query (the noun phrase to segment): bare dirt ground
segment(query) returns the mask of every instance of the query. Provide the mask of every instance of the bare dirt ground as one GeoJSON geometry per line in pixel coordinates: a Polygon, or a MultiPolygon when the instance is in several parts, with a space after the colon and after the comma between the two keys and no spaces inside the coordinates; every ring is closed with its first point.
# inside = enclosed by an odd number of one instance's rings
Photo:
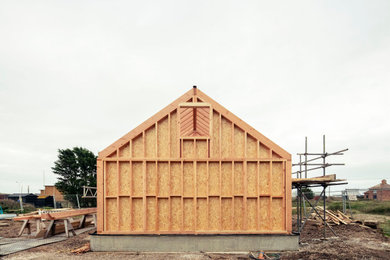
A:
{"type": "MultiPolygon", "coordinates": [[[[382,235],[381,231],[359,226],[358,224],[332,226],[339,237],[333,237],[323,240],[323,227],[318,225],[315,221],[308,221],[301,236],[301,245],[299,251],[289,252],[279,252],[281,259],[390,259],[390,239],[382,235]]],[[[61,242],[42,246],[3,257],[6,259],[51,259],[55,258],[68,259],[105,259],[109,258],[118,259],[249,259],[249,254],[220,254],[196,253],[192,254],[186,253],[174,253],[170,254],[164,253],[113,252],[89,252],[77,255],[70,252],[73,250],[79,248],[89,242],[89,237],[88,233],[84,233],[61,242]]],[[[0,227],[0,237],[15,237],[22,223],[9,221],[10,226],[4,226],[0,227]]],[[[331,236],[331,232],[327,228],[327,235],[331,236]]]]}
{"type": "Polygon", "coordinates": [[[390,239],[382,234],[381,231],[362,226],[358,224],[340,225],[331,226],[339,237],[334,237],[330,230],[326,229],[328,239],[323,240],[323,226],[319,226],[316,221],[309,220],[306,225],[301,235],[301,243],[299,251],[293,252],[287,252],[282,254],[282,259],[390,259],[390,239]]]}

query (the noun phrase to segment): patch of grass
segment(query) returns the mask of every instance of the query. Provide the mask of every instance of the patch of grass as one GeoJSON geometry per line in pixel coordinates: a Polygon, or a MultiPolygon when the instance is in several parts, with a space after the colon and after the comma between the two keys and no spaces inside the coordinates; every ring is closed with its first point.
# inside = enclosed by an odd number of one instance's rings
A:
{"type": "Polygon", "coordinates": [[[36,209],[33,205],[29,204],[23,203],[24,210],[25,211],[21,212],[19,202],[18,202],[11,200],[2,200],[1,202],[0,200],[0,205],[2,206],[4,213],[13,213],[17,214],[22,213],[27,213],[33,211],[37,210],[36,209]]]}
{"type": "Polygon", "coordinates": [[[390,237],[390,220],[387,221],[379,224],[379,227],[382,231],[384,235],[390,237]]]}
{"type": "MultiPolygon", "coordinates": [[[[370,214],[386,215],[390,215],[390,201],[377,201],[363,200],[361,201],[350,201],[350,205],[352,210],[370,214]]],[[[342,202],[340,201],[335,201],[330,203],[329,203],[327,208],[333,210],[342,210],[342,202]]],[[[349,208],[348,204],[347,203],[347,208],[349,208]]]]}

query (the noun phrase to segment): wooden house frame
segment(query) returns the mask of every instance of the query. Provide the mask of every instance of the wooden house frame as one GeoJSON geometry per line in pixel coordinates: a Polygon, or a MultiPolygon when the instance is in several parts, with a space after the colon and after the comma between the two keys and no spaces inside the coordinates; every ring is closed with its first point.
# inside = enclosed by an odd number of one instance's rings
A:
{"type": "Polygon", "coordinates": [[[193,88],[130,132],[99,153],[97,161],[97,170],[98,234],[291,234],[291,155],[287,152],[216,102],[198,89],[193,88]]]}

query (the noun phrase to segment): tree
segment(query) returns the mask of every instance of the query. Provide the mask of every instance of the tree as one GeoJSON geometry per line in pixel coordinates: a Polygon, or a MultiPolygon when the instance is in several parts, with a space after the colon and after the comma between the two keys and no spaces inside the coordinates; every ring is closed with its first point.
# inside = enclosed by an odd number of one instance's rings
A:
{"type": "Polygon", "coordinates": [[[302,188],[302,191],[307,198],[308,200],[309,198],[309,200],[314,198],[314,194],[312,190],[309,188],[302,188]]]}
{"type": "Polygon", "coordinates": [[[58,149],[58,160],[54,162],[54,167],[51,168],[55,174],[59,175],[57,183],[55,185],[59,191],[63,193],[66,200],[70,201],[73,205],[77,205],[77,201],[76,194],[77,194],[81,206],[96,206],[96,199],[81,199],[81,195],[83,191],[83,186],[87,186],[96,187],[96,161],[97,157],[89,150],[81,147],[75,147],[72,149],[58,149]]]}

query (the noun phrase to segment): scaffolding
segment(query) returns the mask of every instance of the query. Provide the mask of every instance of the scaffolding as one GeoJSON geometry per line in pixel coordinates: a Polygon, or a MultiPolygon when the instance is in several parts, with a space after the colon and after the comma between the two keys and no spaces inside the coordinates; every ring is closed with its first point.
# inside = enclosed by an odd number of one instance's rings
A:
{"type": "Polygon", "coordinates": [[[297,204],[297,230],[294,232],[300,235],[307,221],[313,212],[321,218],[323,222],[324,230],[323,229],[324,238],[326,238],[326,228],[327,226],[336,237],[337,235],[335,232],[327,222],[326,219],[326,196],[325,192],[327,187],[338,185],[344,185],[348,183],[344,180],[335,178],[335,175],[326,175],[326,169],[331,166],[342,166],[346,164],[342,163],[329,163],[325,160],[331,156],[342,155],[349,149],[344,149],[330,153],[326,152],[325,135],[323,135],[323,149],[322,153],[308,153],[308,146],[307,137],[305,137],[305,152],[296,154],[299,156],[299,163],[292,164],[293,168],[299,166],[299,169],[291,174],[296,175],[296,179],[293,178],[292,184],[292,188],[297,190],[297,194],[296,198],[297,204]],[[313,204],[308,198],[305,193],[305,189],[317,187],[323,188],[320,194],[313,204]],[[308,172],[322,169],[322,176],[313,178],[308,178],[308,172]],[[317,205],[322,199],[323,205],[322,212],[319,212],[317,205]],[[310,211],[306,212],[306,202],[311,207],[310,211]]]}

